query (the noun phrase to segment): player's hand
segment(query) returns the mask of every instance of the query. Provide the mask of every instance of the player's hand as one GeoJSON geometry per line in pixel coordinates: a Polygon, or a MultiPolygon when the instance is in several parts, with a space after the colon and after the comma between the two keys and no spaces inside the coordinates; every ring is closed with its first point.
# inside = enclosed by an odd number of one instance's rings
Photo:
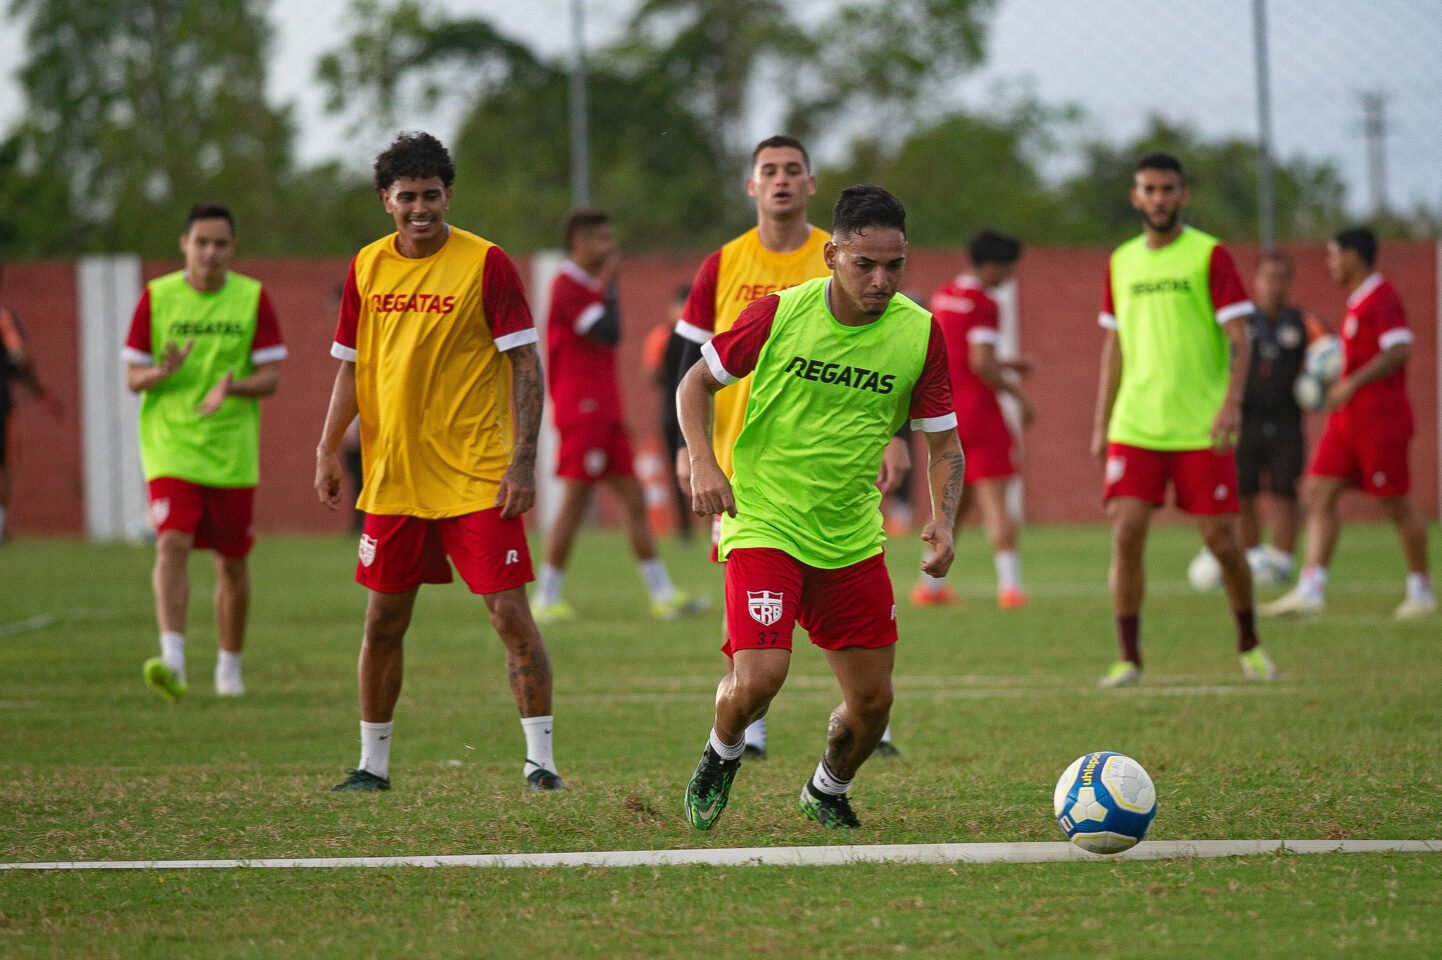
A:
{"type": "Polygon", "coordinates": [[[343,471],[339,456],[335,453],[318,452],[314,486],[320,502],[330,510],[339,510],[341,501],[341,488],[343,471]]]}
{"type": "Polygon", "coordinates": [[[513,519],[521,516],[535,505],[536,487],[534,468],[512,463],[506,470],[497,493],[496,505],[501,507],[500,518],[506,520],[513,519]]]}
{"type": "Polygon", "coordinates": [[[952,564],[954,557],[953,529],[943,520],[933,520],[923,528],[921,539],[932,547],[932,556],[920,564],[922,572],[933,577],[944,577],[952,564]]]}
{"type": "Polygon", "coordinates": [[[619,251],[606,258],[600,266],[596,277],[603,287],[613,287],[619,280],[621,264],[621,257],[619,251]]]}
{"type": "Polygon", "coordinates": [[[692,466],[691,483],[693,511],[700,516],[719,515],[723,512],[735,518],[737,512],[733,491],[723,471],[714,463],[692,466]]]}
{"type": "Polygon", "coordinates": [[[677,484],[688,500],[692,498],[691,476],[692,472],[688,450],[685,446],[677,450],[675,469],[677,484]]]}
{"type": "Polygon", "coordinates": [[[1023,377],[1031,373],[1035,367],[1032,358],[1022,356],[999,362],[1003,369],[1011,371],[1023,377]]]}
{"type": "Polygon", "coordinates": [[[215,384],[200,403],[196,405],[195,411],[203,418],[210,416],[218,410],[228,395],[228,390],[234,379],[233,372],[227,372],[221,380],[215,384]]]}
{"type": "Polygon", "coordinates": [[[885,447],[876,485],[883,494],[891,493],[898,489],[912,466],[910,449],[904,438],[892,437],[885,447]]]}
{"type": "Polygon", "coordinates": [[[1108,450],[1107,429],[1105,425],[1095,425],[1090,444],[1090,451],[1093,457],[1099,462],[1105,462],[1108,450]]]}
{"type": "Polygon", "coordinates": [[[1026,397],[1016,393],[1015,398],[1019,408],[1021,424],[1024,428],[1028,428],[1034,423],[1036,418],[1035,409],[1026,397]]]}
{"type": "Polygon", "coordinates": [[[1357,387],[1349,377],[1341,377],[1327,389],[1326,400],[1323,409],[1327,411],[1335,411],[1346,405],[1355,394],[1357,387]]]}
{"type": "Polygon", "coordinates": [[[1214,421],[1211,431],[1212,449],[1219,453],[1225,453],[1235,448],[1237,444],[1241,425],[1241,415],[1239,405],[1224,403],[1214,421]]]}
{"type": "Polygon", "coordinates": [[[190,338],[183,348],[178,348],[174,342],[167,343],[159,363],[157,365],[162,372],[162,379],[171,375],[182,365],[190,353],[194,345],[194,338],[190,338]]]}

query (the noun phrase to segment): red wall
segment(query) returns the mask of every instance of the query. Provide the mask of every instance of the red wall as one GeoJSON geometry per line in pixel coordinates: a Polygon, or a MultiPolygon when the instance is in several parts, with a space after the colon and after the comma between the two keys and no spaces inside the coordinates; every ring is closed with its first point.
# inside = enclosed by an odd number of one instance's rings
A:
{"type": "MultiPolygon", "coordinates": [[[[1100,520],[1100,468],[1087,454],[1102,334],[1095,321],[1107,251],[1093,248],[1028,249],[1018,274],[1022,351],[1037,367],[1026,383],[1039,417],[1024,439],[1027,519],[1041,523],[1100,520]]],[[[256,524],[264,531],[341,531],[347,520],[318,506],[311,488],[315,448],[336,364],[328,353],[334,329],[333,289],[345,277],[345,261],[239,260],[235,269],[262,279],[274,300],[291,353],[282,368],[282,390],[263,405],[262,485],[256,524]]],[[[7,264],[1,298],[19,312],[29,333],[43,379],[68,408],[65,420],[57,422],[35,404],[22,401],[12,420],[12,527],[19,534],[82,534],[84,522],[79,425],[77,310],[73,264],[52,263],[7,264]]],[[[1402,293],[1416,337],[1407,379],[1418,422],[1412,457],[1414,496],[1429,517],[1438,516],[1437,245],[1393,242],[1385,246],[1383,268],[1402,293]]],[[[630,424],[638,445],[658,437],[659,396],[641,368],[641,342],[653,323],[670,323],[674,287],[690,281],[701,255],[631,257],[626,261],[621,292],[626,328],[619,359],[630,424]]],[[[1296,263],[1295,300],[1336,326],[1343,311],[1344,296],[1327,279],[1319,246],[1298,246],[1289,250],[1296,263]]],[[[957,272],[962,260],[956,252],[914,250],[905,287],[922,298],[957,272]]],[[[1245,280],[1250,278],[1257,254],[1254,246],[1233,247],[1245,280]]],[[[146,278],[174,269],[175,263],[146,263],[146,278]]],[[[1349,510],[1372,516],[1364,497],[1351,497],[1349,510]]],[[[917,493],[924,498],[923,477],[917,475],[917,493]]]]}

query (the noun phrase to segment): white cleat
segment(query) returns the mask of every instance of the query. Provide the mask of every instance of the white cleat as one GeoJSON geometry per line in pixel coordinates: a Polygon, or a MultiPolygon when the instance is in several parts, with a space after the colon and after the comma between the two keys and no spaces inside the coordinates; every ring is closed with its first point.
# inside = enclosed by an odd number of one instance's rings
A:
{"type": "Polygon", "coordinates": [[[1394,611],[1393,615],[1396,620],[1407,620],[1416,619],[1428,616],[1436,612],[1438,603],[1434,597],[1428,597],[1424,599],[1417,599],[1409,597],[1402,602],[1394,611]]]}
{"type": "Polygon", "coordinates": [[[1325,601],[1319,597],[1308,596],[1299,586],[1279,598],[1258,608],[1259,614],[1265,618],[1294,617],[1312,617],[1320,615],[1325,609],[1325,601]]]}
{"type": "Polygon", "coordinates": [[[241,675],[233,675],[216,672],[214,678],[216,696],[221,697],[242,697],[245,693],[245,689],[241,675]]]}

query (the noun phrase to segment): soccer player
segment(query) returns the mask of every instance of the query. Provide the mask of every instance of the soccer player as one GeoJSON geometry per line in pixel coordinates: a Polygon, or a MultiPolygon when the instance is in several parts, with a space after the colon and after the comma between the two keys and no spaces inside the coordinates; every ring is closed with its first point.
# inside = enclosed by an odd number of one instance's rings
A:
{"type": "Polygon", "coordinates": [[[1408,571],[1404,599],[1394,612],[1397,619],[1413,619],[1433,613],[1437,605],[1430,583],[1426,525],[1409,498],[1408,449],[1413,431],[1413,415],[1405,384],[1405,365],[1410,356],[1413,339],[1398,292],[1375,268],[1378,241],[1369,229],[1351,228],[1339,232],[1327,245],[1327,267],[1334,281],[1349,293],[1341,332],[1344,359],[1342,376],[1328,389],[1327,407],[1331,412],[1308,471],[1306,564],[1295,589],[1262,609],[1265,616],[1315,615],[1324,611],[1327,571],[1340,530],[1337,506],[1342,492],[1353,485],[1372,495],[1398,531],[1408,571]]]}
{"type": "Polygon", "coordinates": [[[605,482],[624,506],[631,549],[650,597],[653,616],[667,621],[708,609],[706,598],[692,598],[674,585],[658,552],[648,521],[643,491],[634,471],[631,445],[623,420],[615,357],[622,329],[616,288],[621,257],[609,214],[599,210],[577,209],[568,214],[563,228],[568,256],[552,284],[547,334],[548,384],[559,441],[557,473],[563,483],[560,507],[545,539],[543,563],[532,602],[533,615],[539,624],[575,619],[575,611],[562,597],[565,569],[578,530],[589,507],[596,483],[605,482]]]}
{"type": "Polygon", "coordinates": [[[142,673],[148,685],[166,700],[176,700],[188,691],[185,654],[189,556],[193,548],[214,549],[217,581],[215,602],[219,653],[213,677],[217,696],[244,695],[241,665],[250,596],[247,558],[253,546],[252,519],[259,458],[260,399],[276,392],[280,365],[286,354],[273,306],[259,281],[228,270],[235,248],[234,218],[226,206],[199,203],[191,209],[179,241],[186,267],[150,282],[136,306],[123,352],[129,390],[143,394],[139,418],[141,457],[149,489],[150,515],[158,538],[152,579],[162,656],[145,661],[142,673]]]}
{"type": "MultiPolygon", "coordinates": [[[[1017,547],[1017,523],[1006,507],[1008,481],[1016,474],[1013,456],[1014,439],[1000,409],[999,394],[1008,393],[1018,402],[1024,426],[1034,420],[1033,408],[1021,390],[1006,374],[1023,367],[997,359],[997,345],[1000,339],[998,306],[988,292],[1012,278],[1022,249],[1017,239],[988,229],[977,233],[967,244],[971,270],[936,291],[929,305],[946,338],[952,388],[958,419],[958,435],[966,455],[966,482],[958,515],[958,528],[975,499],[994,554],[1000,608],[1017,609],[1025,605],[1017,547]]],[[[923,576],[911,595],[916,606],[959,604],[959,599],[943,577],[923,576]]]]}
{"type": "Polygon", "coordinates": [[[897,293],[906,263],[905,211],[897,199],[877,186],[856,186],[841,192],[824,255],[832,274],[762,298],[746,308],[731,329],[709,341],[681,384],[677,404],[692,463],[691,485],[696,513],[722,516],[721,554],[726,558],[727,638],[722,649],[731,662],[718,687],[713,728],[685,795],[685,815],[696,829],[711,829],[723,811],[744,749],[744,728],[765,713],[788,673],[794,627],[799,623],[822,650],[842,690],[842,703],[831,714],[825,754],[801,794],[802,809],[825,828],[848,829],[860,826],[847,798],[852,780],[879,742],[890,712],[896,628],[893,592],[883,555],[884,535],[876,479],[887,444],[905,418],[927,435],[933,514],[921,536],[933,549],[922,569],[941,576],[952,561],[952,531],[963,485],[964,457],[956,433],[943,334],[928,312],[897,293]],[[730,481],[707,436],[712,394],[751,375],[742,429],[734,444],[730,481]]]}
{"type": "Polygon", "coordinates": [[[1257,586],[1275,586],[1291,581],[1298,522],[1297,487],[1306,458],[1301,413],[1293,387],[1303,369],[1308,345],[1327,333],[1320,319],[1289,303],[1292,261],[1278,250],[1262,253],[1254,276],[1255,309],[1248,318],[1252,350],[1242,408],[1242,425],[1236,454],[1241,539],[1257,586]],[[1262,543],[1257,504],[1264,472],[1274,514],[1271,545],[1262,543]]]}
{"type": "Polygon", "coordinates": [[[59,401],[49,394],[39,380],[34,358],[28,347],[27,337],[16,313],[0,302],[0,545],[7,539],[10,481],[7,463],[9,420],[13,402],[10,385],[12,379],[26,387],[35,399],[46,405],[52,415],[59,417],[64,410],[59,401]]]}
{"type": "Polygon", "coordinates": [[[1166,153],[1151,153],[1136,163],[1130,199],[1142,219],[1143,233],[1115,250],[1110,259],[1099,322],[1106,331],[1092,445],[1093,454],[1105,462],[1104,500],[1114,536],[1110,583],[1121,656],[1099,683],[1105,688],[1136,683],[1141,679],[1140,616],[1145,585],[1143,559],[1151,517],[1172,485],[1178,508],[1197,517],[1202,539],[1217,559],[1236,624],[1240,663],[1246,677],[1274,680],[1275,668],[1257,639],[1251,574],[1237,536],[1236,468],[1233,453],[1241,420],[1241,403],[1248,359],[1246,317],[1252,310],[1230,254],[1216,239],[1183,224],[1180,215],[1189,198],[1180,161],[1166,153]]]}
{"type": "Polygon", "coordinates": [[[362,249],[351,262],[331,353],[340,361],[317,453],[315,486],[322,504],[339,510],[343,471],[339,453],[346,426],[360,413],[365,476],[359,506],[366,513],[355,579],[369,590],[359,669],[361,755],[358,765],[334,790],[368,792],[389,789],[393,715],[402,685],[405,638],[420,584],[452,582],[448,557],[472,592],[480,594],[506,652],[509,680],[521,717],[526,749],[523,772],[532,790],[563,790],[553,758],[550,662],[524,593],[533,573],[521,516],[534,504],[536,448],[543,392],[535,329],[516,267],[499,246],[445,222],[456,170],[445,147],[428,133],[402,133],[374,162],[374,185],[396,231],[362,249]]]}
{"type": "MultiPolygon", "coordinates": [[[[829,234],[808,222],[808,203],[816,189],[806,149],[798,139],[779,134],[761,141],[754,149],[745,191],[756,203],[757,225],[709,255],[697,272],[676,330],[692,346],[682,355],[680,369],[687,372],[701,357],[700,347],[714,335],[731,329],[742,311],[754,300],[828,273],[823,251],[829,234]]],[[[729,477],[734,443],[739,434],[751,382],[745,378],[716,396],[712,441],[715,456],[729,477]]],[[[884,492],[894,490],[910,467],[909,449],[900,439],[888,445],[879,476],[884,492]]],[[[766,721],[759,719],[746,732],[747,755],[759,759],[767,755],[766,721]]],[[[689,491],[690,459],[684,446],[677,452],[676,471],[682,491],[689,491]]],[[[883,755],[896,755],[888,730],[879,752],[883,755]]],[[[713,527],[713,547],[719,542],[720,520],[713,527]]]]}

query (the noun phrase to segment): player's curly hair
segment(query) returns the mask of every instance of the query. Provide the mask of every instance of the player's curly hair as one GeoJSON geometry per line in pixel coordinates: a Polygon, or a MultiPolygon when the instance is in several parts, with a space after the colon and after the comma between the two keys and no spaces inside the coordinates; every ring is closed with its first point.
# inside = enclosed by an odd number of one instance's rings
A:
{"type": "Polygon", "coordinates": [[[387,149],[377,156],[373,170],[374,185],[378,191],[384,192],[399,178],[427,179],[438,176],[445,187],[451,187],[455,178],[455,168],[449,152],[436,137],[421,131],[404,131],[397,136],[387,149]]]}

